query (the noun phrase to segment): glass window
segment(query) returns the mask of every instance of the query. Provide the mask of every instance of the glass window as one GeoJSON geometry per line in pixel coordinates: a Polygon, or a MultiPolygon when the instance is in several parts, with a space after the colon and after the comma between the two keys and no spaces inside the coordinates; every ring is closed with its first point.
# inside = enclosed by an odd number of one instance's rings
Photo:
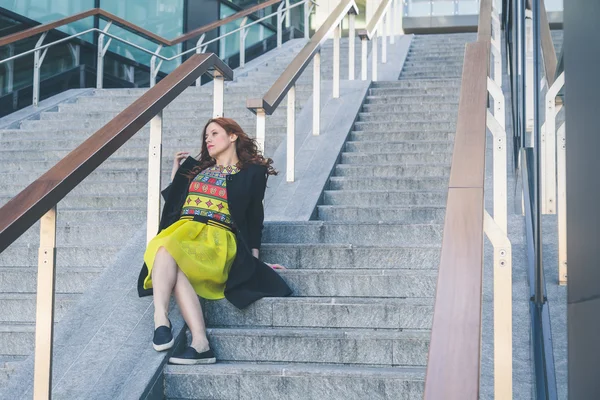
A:
{"type": "MultiPolygon", "coordinates": [[[[240,32],[237,32],[219,40],[220,58],[228,58],[240,52],[240,32]]],[[[276,33],[259,22],[249,28],[245,43],[246,48],[258,43],[276,33]]],[[[242,19],[239,19],[221,27],[219,34],[223,35],[240,27],[242,19]]],[[[238,12],[232,8],[224,4],[220,4],[220,18],[223,19],[238,12]]],[[[248,19],[247,24],[252,23],[253,19],[248,19]]]]}

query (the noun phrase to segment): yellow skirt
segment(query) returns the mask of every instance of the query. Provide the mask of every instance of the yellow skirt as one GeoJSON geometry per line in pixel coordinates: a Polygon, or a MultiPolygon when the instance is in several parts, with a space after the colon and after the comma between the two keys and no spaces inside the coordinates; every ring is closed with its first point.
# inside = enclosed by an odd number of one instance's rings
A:
{"type": "Polygon", "coordinates": [[[190,220],[179,220],[163,230],[149,242],[144,256],[144,260],[148,268],[148,275],[144,282],[144,289],[152,288],[152,269],[155,257],[159,248],[164,247],[175,260],[177,264],[186,276],[200,297],[211,300],[224,299],[225,282],[236,255],[237,248],[235,235],[226,229],[216,226],[190,220]]]}

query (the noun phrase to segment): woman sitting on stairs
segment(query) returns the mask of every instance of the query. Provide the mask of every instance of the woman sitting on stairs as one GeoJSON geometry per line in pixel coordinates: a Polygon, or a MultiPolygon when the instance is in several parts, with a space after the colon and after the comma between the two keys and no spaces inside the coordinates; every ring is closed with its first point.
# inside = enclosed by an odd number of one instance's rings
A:
{"type": "Polygon", "coordinates": [[[144,257],[144,263],[138,281],[139,296],[154,295],[154,318],[155,328],[153,344],[156,351],[170,350],[174,343],[168,310],[171,293],[174,292],[177,303],[192,335],[192,344],[181,353],[170,358],[169,363],[180,364],[215,363],[215,357],[209,346],[202,309],[198,297],[213,300],[225,298],[239,309],[244,308],[262,297],[290,296],[291,290],[274,269],[284,268],[278,265],[268,265],[258,260],[264,217],[263,200],[268,175],[276,174],[271,161],[258,153],[256,143],[246,135],[236,122],[227,118],[216,118],[208,121],[204,128],[201,152],[196,160],[183,151],[176,154],[171,177],[172,182],[162,193],[165,200],[158,235],[149,242],[144,257]]]}

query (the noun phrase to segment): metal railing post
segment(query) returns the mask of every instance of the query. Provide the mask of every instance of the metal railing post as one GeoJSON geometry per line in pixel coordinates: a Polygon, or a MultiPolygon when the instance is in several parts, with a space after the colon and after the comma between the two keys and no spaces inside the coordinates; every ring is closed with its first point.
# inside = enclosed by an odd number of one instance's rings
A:
{"type": "MultiPolygon", "coordinates": [[[[45,57],[47,53],[48,47],[41,52],[41,50],[36,50],[34,54],[34,65],[33,88],[33,106],[37,106],[39,101],[40,89],[40,74],[41,66],[45,57]]],[[[36,44],[35,48],[38,49],[42,44],[47,35],[47,32],[44,32],[39,39],[36,44]]]]}
{"type": "MultiPolygon", "coordinates": [[[[6,65],[7,75],[7,93],[9,93],[13,91],[14,79],[14,60],[9,60],[6,65]]],[[[14,45],[12,44],[8,46],[8,57],[10,57],[14,56],[14,45]]]]}
{"type": "Polygon", "coordinates": [[[162,48],[162,45],[159,45],[157,49],[151,59],[150,66],[150,87],[153,87],[156,83],[156,79],[159,71],[162,64],[163,60],[159,61],[157,65],[156,61],[160,52],[162,48]]]}
{"type": "Polygon", "coordinates": [[[390,4],[388,12],[389,16],[388,22],[389,21],[390,23],[390,44],[395,44],[395,17],[396,1],[398,0],[392,0],[390,4]]]}
{"type": "Polygon", "coordinates": [[[349,20],[349,50],[348,79],[352,81],[355,77],[355,14],[351,12],[348,16],[349,20]]]}
{"type": "MultiPolygon", "coordinates": [[[[196,53],[198,54],[202,53],[204,49],[203,50],[202,43],[203,43],[205,38],[205,34],[202,34],[200,38],[198,40],[196,44],[196,53]]],[[[200,87],[201,85],[201,77],[198,77],[196,81],[195,86],[200,87]]]]}
{"type": "Polygon", "coordinates": [[[486,210],[484,216],[484,232],[494,247],[494,262],[493,271],[494,279],[493,288],[494,298],[493,302],[494,316],[494,399],[512,399],[513,388],[512,377],[512,246],[506,234],[486,210]]]}
{"type": "Polygon", "coordinates": [[[105,32],[106,34],[112,25],[112,21],[109,21],[98,38],[97,60],[96,89],[103,89],[104,61],[104,57],[113,38],[108,38],[105,46],[104,42],[105,32]]]}
{"type": "Polygon", "coordinates": [[[278,8],[277,11],[277,46],[279,49],[282,45],[282,26],[283,12],[282,10],[285,3],[282,2],[278,8]]]}
{"type": "Polygon", "coordinates": [[[365,37],[361,37],[361,80],[365,81],[366,79],[367,81],[367,62],[368,64],[367,55],[367,45],[368,47],[367,38],[365,37]]]}
{"type": "Polygon", "coordinates": [[[285,4],[286,10],[284,20],[285,18],[285,26],[286,28],[290,28],[291,26],[291,22],[290,11],[289,6],[290,8],[290,0],[285,0],[285,4]]]}
{"type": "Polygon", "coordinates": [[[295,83],[289,90],[287,94],[287,161],[286,174],[287,182],[294,182],[295,178],[295,100],[296,96],[295,83]]]}
{"type": "Polygon", "coordinates": [[[223,117],[224,113],[224,77],[219,73],[215,70],[213,82],[214,87],[213,102],[213,118],[223,117]]]}
{"type": "Polygon", "coordinates": [[[542,214],[556,214],[556,153],[557,149],[556,134],[556,117],[562,106],[556,106],[556,97],[564,84],[564,73],[562,73],[548,90],[545,97],[546,112],[545,113],[545,122],[542,126],[542,159],[543,179],[541,183],[542,187],[542,214]]]}
{"type": "Polygon", "coordinates": [[[35,344],[34,389],[33,399],[50,399],[52,383],[52,365],[54,322],[55,285],[56,277],[55,269],[56,259],[56,232],[57,218],[56,205],[40,219],[40,244],[38,256],[36,309],[35,344]]]}
{"type": "Polygon", "coordinates": [[[567,285],[567,235],[566,180],[566,147],[565,122],[558,128],[557,135],[557,202],[558,236],[558,251],[559,273],[559,285],[567,285]]]}
{"type": "Polygon", "coordinates": [[[162,109],[150,122],[149,158],[148,169],[148,188],[147,211],[147,244],[157,233],[159,228],[160,214],[160,201],[162,149],[163,113],[162,109]]]}
{"type": "Polygon", "coordinates": [[[257,121],[256,130],[256,139],[259,152],[263,154],[265,150],[266,118],[266,114],[264,109],[260,108],[256,110],[257,121]]]}
{"type": "Polygon", "coordinates": [[[239,66],[244,68],[245,64],[245,42],[247,35],[250,31],[242,28],[246,25],[248,18],[249,17],[244,17],[244,18],[239,26],[243,29],[239,32],[240,48],[240,61],[239,66]]]}
{"type": "Polygon", "coordinates": [[[396,20],[397,28],[397,32],[400,36],[404,34],[403,27],[404,5],[404,1],[402,0],[397,0],[398,2],[396,20]]]}
{"type": "Polygon", "coordinates": [[[382,64],[388,63],[387,62],[387,33],[386,31],[388,27],[388,23],[387,23],[389,15],[387,11],[386,11],[382,19],[381,23],[380,28],[382,35],[382,64]]]}
{"type": "Polygon", "coordinates": [[[320,97],[320,82],[321,80],[320,75],[321,53],[320,48],[315,54],[313,58],[313,132],[312,132],[314,136],[318,136],[320,133],[320,104],[321,106],[320,97]]]}
{"type": "Polygon", "coordinates": [[[305,1],[303,6],[304,14],[304,37],[305,39],[309,39],[310,26],[309,25],[309,19],[310,13],[312,9],[312,5],[309,1],[305,1]]]}
{"type": "Polygon", "coordinates": [[[336,26],[334,31],[333,54],[333,98],[339,98],[340,82],[340,45],[341,27],[341,23],[336,26]]]}
{"type": "Polygon", "coordinates": [[[372,80],[373,82],[377,81],[377,75],[378,60],[377,37],[379,33],[377,29],[373,34],[373,36],[371,40],[372,42],[372,80]]]}

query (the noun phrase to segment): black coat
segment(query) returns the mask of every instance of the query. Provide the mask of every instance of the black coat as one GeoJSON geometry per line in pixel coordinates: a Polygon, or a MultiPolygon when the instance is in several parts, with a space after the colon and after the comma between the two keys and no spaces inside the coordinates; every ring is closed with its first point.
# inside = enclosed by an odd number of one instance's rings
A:
{"type": "MultiPolygon", "coordinates": [[[[229,273],[225,289],[225,297],[238,308],[244,308],[262,297],[281,297],[290,295],[292,291],[278,273],[252,255],[251,249],[260,249],[264,217],[263,201],[267,178],[267,167],[255,164],[250,164],[236,173],[227,177],[227,185],[228,205],[231,217],[236,230],[237,253],[229,273]]],[[[189,185],[196,175],[201,172],[199,162],[192,157],[188,157],[179,168],[171,184],[162,192],[165,202],[159,228],[159,232],[179,220],[182,208],[189,191],[189,185]]],[[[138,292],[140,297],[152,295],[152,289],[143,289],[143,283],[148,274],[148,269],[145,262],[138,278],[138,292]]]]}

